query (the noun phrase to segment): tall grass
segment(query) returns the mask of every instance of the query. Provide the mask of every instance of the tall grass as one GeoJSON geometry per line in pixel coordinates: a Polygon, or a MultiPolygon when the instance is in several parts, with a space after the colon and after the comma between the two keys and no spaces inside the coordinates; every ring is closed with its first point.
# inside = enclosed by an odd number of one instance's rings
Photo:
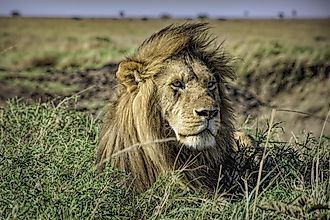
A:
{"type": "Polygon", "coordinates": [[[282,219],[321,218],[326,219],[330,217],[329,211],[330,199],[329,189],[330,185],[329,155],[330,141],[329,137],[314,138],[307,134],[289,142],[281,142],[275,138],[278,131],[274,126],[266,130],[255,130],[252,134],[262,148],[268,142],[267,153],[270,157],[265,161],[260,185],[264,184],[258,192],[255,185],[251,188],[242,186],[243,192],[233,199],[224,192],[220,191],[214,194],[189,191],[180,185],[180,172],[175,172],[171,175],[161,178],[147,192],[140,194],[134,193],[127,182],[128,175],[110,167],[100,174],[96,174],[94,157],[99,131],[99,121],[94,117],[83,113],[65,110],[64,103],[58,107],[50,104],[39,104],[27,105],[20,101],[12,101],[4,108],[0,109],[0,219],[188,219],[251,219],[253,215],[253,199],[258,193],[258,198],[254,215],[254,219],[282,219]],[[315,179],[317,174],[317,184],[315,179]]]}

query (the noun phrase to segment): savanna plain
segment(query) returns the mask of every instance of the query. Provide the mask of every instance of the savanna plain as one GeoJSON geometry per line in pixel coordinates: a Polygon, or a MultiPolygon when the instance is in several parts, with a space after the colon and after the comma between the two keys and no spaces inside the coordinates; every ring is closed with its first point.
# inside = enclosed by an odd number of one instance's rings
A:
{"type": "Polygon", "coordinates": [[[252,136],[264,155],[254,174],[242,180],[241,191],[234,196],[220,189],[212,194],[187,190],[180,185],[180,171],[160,179],[145,193],[134,193],[127,185],[128,175],[109,166],[101,175],[95,171],[95,154],[101,122],[100,112],[116,86],[115,74],[118,62],[126,56],[132,54],[142,41],[156,31],[172,23],[183,23],[185,20],[159,19],[140,20],[126,19],[58,19],[0,18],[0,219],[330,219],[330,213],[330,39],[330,20],[209,20],[211,31],[233,59],[232,64],[238,78],[226,85],[236,113],[236,127],[252,136]],[[260,176],[256,182],[247,180],[260,176]],[[254,186],[247,186],[248,182],[254,182],[254,186]]]}

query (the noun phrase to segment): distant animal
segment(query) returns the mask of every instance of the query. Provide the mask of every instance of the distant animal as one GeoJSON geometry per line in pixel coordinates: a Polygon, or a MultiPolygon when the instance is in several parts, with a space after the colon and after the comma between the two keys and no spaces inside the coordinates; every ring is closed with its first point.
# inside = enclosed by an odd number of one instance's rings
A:
{"type": "Polygon", "coordinates": [[[106,108],[97,153],[97,164],[100,171],[108,164],[130,173],[133,178],[133,187],[138,191],[143,191],[151,187],[158,177],[174,170],[182,170],[182,181],[189,187],[211,191],[216,189],[219,183],[223,185],[230,185],[233,178],[232,170],[235,165],[235,161],[231,155],[235,144],[232,107],[225,88],[225,83],[230,79],[234,79],[235,75],[230,65],[231,60],[223,50],[222,46],[217,44],[214,37],[210,34],[207,24],[201,23],[187,23],[180,25],[171,25],[166,27],[145,40],[135,53],[121,62],[116,75],[120,85],[106,108]]]}

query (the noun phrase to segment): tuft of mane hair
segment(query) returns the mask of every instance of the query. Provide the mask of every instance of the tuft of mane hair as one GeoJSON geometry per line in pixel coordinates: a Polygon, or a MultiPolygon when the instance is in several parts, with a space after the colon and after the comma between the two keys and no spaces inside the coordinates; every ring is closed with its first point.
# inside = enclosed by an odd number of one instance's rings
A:
{"type": "Polygon", "coordinates": [[[206,23],[186,23],[182,25],[171,25],[154,34],[142,43],[135,53],[121,62],[116,73],[119,85],[110,102],[106,107],[100,139],[97,151],[97,168],[101,172],[106,164],[119,168],[131,174],[134,181],[133,187],[138,191],[143,191],[149,188],[156,180],[160,176],[176,170],[181,170],[182,178],[185,184],[194,189],[215,190],[219,184],[223,187],[230,187],[234,177],[232,171],[235,163],[231,156],[234,143],[233,113],[230,102],[225,91],[225,84],[228,79],[234,79],[235,75],[229,64],[231,60],[222,50],[222,46],[217,44],[214,37],[210,33],[206,23]],[[216,138],[217,144],[215,148],[200,150],[189,149],[170,137],[175,137],[168,123],[162,116],[157,88],[152,80],[157,74],[161,74],[165,61],[183,54],[187,54],[201,60],[216,76],[219,82],[222,109],[221,118],[221,131],[216,138]]]}

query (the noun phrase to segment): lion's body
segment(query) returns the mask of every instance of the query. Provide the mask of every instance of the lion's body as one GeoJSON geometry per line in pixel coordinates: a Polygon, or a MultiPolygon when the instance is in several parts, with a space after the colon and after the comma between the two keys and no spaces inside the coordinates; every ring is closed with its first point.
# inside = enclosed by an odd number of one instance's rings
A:
{"type": "Polygon", "coordinates": [[[220,182],[224,183],[228,182],[230,167],[234,165],[230,155],[234,143],[232,122],[233,116],[231,107],[224,86],[227,78],[234,78],[233,74],[228,65],[228,60],[219,47],[215,45],[210,37],[204,24],[187,24],[178,26],[170,26],[153,35],[141,45],[135,54],[121,63],[117,75],[120,84],[110,103],[106,108],[102,131],[97,153],[98,168],[102,170],[106,162],[131,174],[134,179],[134,188],[139,191],[147,189],[159,176],[178,169],[182,169],[183,179],[188,185],[194,188],[198,187],[211,190],[216,188],[220,176],[226,177],[220,182]]]}

